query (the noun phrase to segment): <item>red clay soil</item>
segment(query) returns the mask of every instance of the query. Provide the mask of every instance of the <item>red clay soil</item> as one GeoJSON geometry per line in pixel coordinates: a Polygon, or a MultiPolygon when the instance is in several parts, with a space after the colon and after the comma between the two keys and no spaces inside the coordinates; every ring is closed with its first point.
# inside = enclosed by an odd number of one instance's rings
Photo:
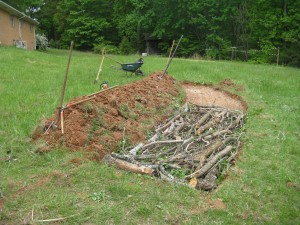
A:
{"type": "MultiPolygon", "coordinates": [[[[57,123],[58,129],[50,129],[45,134],[45,128],[49,127],[50,123],[55,120],[55,114],[45,122],[41,127],[37,128],[33,135],[33,140],[42,139],[48,144],[38,151],[48,151],[52,146],[65,145],[69,150],[85,149],[89,154],[89,158],[97,160],[101,160],[105,154],[109,153],[115,150],[118,145],[122,145],[124,131],[131,144],[137,143],[143,140],[145,132],[151,130],[155,124],[169,116],[167,109],[175,97],[179,95],[179,90],[180,85],[172,77],[167,75],[162,79],[159,78],[160,73],[156,72],[139,81],[112,89],[96,95],[95,98],[88,101],[66,109],[64,112],[64,135],[61,134],[60,122],[57,123]]],[[[79,98],[73,99],[70,103],[79,101],[88,97],[83,96],[79,98]]]]}
{"type": "MultiPolygon", "coordinates": [[[[123,144],[124,137],[129,140],[130,144],[136,144],[144,140],[144,136],[147,131],[151,131],[154,126],[168,117],[172,107],[169,107],[172,103],[175,97],[179,95],[180,84],[173,78],[167,75],[162,79],[159,78],[160,72],[155,72],[139,81],[112,89],[96,95],[95,98],[88,101],[66,109],[64,112],[64,134],[61,133],[60,123],[58,120],[56,129],[50,129],[45,134],[45,130],[55,119],[56,113],[50,118],[44,122],[41,127],[37,128],[33,135],[34,140],[41,139],[46,141],[46,145],[43,145],[38,151],[42,152],[50,150],[54,146],[64,146],[71,150],[84,149],[90,159],[101,160],[105,154],[110,153],[123,144]]],[[[246,111],[248,105],[238,96],[223,90],[224,85],[226,88],[228,82],[230,86],[234,85],[231,81],[226,81],[217,86],[198,85],[185,82],[182,86],[186,92],[188,102],[204,106],[217,106],[246,111]]],[[[68,103],[73,103],[88,98],[86,95],[72,100],[68,103]]]]}

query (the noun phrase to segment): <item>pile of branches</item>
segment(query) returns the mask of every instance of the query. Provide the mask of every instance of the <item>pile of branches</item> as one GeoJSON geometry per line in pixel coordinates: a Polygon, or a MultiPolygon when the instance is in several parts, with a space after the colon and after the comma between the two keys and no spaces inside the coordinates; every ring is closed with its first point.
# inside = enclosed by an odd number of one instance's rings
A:
{"type": "Polygon", "coordinates": [[[132,148],[123,149],[120,153],[114,153],[105,156],[104,161],[109,164],[113,164],[122,169],[139,173],[150,174],[172,182],[187,184],[198,189],[210,190],[216,187],[217,183],[217,178],[227,173],[229,167],[236,155],[240,145],[240,139],[244,122],[244,113],[240,111],[235,111],[224,108],[216,107],[204,107],[193,105],[187,105],[175,114],[157,127],[151,138],[144,143],[141,143],[132,148]]]}

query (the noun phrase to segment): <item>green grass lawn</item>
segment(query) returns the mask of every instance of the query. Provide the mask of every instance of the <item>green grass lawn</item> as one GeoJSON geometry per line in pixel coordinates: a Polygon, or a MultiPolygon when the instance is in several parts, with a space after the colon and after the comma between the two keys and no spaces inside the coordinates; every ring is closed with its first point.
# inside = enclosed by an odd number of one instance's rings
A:
{"type": "MultiPolygon", "coordinates": [[[[227,77],[237,84],[244,86],[245,90],[237,93],[248,102],[249,107],[245,132],[243,136],[244,146],[235,166],[230,169],[230,174],[220,185],[218,189],[210,193],[199,191],[183,186],[167,183],[160,180],[123,171],[101,164],[83,159],[83,152],[71,152],[62,148],[43,154],[35,153],[36,145],[31,142],[31,133],[42,119],[50,117],[58,105],[68,57],[68,51],[52,50],[45,52],[32,52],[0,46],[0,111],[1,115],[0,130],[0,224],[19,224],[31,221],[32,213],[35,220],[73,216],[60,221],[61,224],[300,224],[300,148],[300,69],[234,62],[174,59],[168,72],[177,79],[203,83],[211,83],[216,84],[227,77]],[[77,159],[81,159],[81,165],[73,164],[77,159]],[[221,207],[217,207],[217,203],[223,203],[221,207]],[[9,162],[3,159],[10,157],[9,162]]],[[[75,97],[99,91],[99,84],[93,85],[101,60],[100,55],[75,51],[72,57],[65,98],[65,102],[75,97]]],[[[110,86],[131,83],[143,77],[127,74],[109,67],[119,65],[106,58],[99,80],[108,82],[110,86]]],[[[163,69],[167,58],[150,56],[144,58],[145,63],[142,68],[146,74],[163,69]]],[[[111,56],[124,63],[136,61],[140,56],[111,56]]]]}

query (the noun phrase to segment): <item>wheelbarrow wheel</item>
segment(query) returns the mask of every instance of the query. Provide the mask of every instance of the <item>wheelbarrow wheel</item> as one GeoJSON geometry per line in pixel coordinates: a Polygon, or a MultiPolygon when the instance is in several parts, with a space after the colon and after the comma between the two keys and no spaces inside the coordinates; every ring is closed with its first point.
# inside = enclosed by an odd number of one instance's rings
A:
{"type": "Polygon", "coordinates": [[[140,75],[143,76],[145,74],[140,70],[136,70],[135,73],[136,75],[140,75]]]}

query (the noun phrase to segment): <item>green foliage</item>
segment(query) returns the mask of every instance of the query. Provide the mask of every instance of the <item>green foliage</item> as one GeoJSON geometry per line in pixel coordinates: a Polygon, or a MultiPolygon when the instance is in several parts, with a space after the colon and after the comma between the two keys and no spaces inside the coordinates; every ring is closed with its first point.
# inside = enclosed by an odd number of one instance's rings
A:
{"type": "Polygon", "coordinates": [[[110,42],[105,40],[104,37],[100,37],[98,38],[97,38],[94,44],[94,48],[93,49],[94,53],[101,54],[102,54],[102,50],[105,49],[107,54],[120,54],[120,53],[119,49],[110,42]]]}
{"type": "Polygon", "coordinates": [[[37,19],[41,23],[37,28],[39,33],[44,33],[47,37],[52,48],[68,48],[71,40],[75,41],[75,48],[85,50],[93,50],[98,54],[105,45],[110,54],[129,54],[137,52],[145,52],[146,47],[145,34],[162,42],[158,48],[167,55],[172,40],[177,39],[183,34],[184,38],[176,56],[182,57],[203,56],[212,59],[224,59],[249,60],[260,63],[276,63],[277,60],[270,48],[280,49],[279,63],[294,66],[300,66],[300,59],[299,28],[300,18],[299,14],[300,1],[292,1],[284,0],[280,1],[258,0],[254,1],[196,0],[174,2],[174,0],[135,0],[117,1],[103,0],[99,1],[89,0],[43,0],[30,0],[26,1],[6,0],[7,3],[37,19]],[[240,50],[234,58],[230,54],[230,47],[236,47],[240,50]],[[207,53],[204,49],[214,49],[207,53]]]}
{"type": "Polygon", "coordinates": [[[134,50],[130,42],[129,43],[129,39],[127,37],[123,37],[119,47],[121,54],[128,55],[134,53],[134,50]]]}
{"type": "Polygon", "coordinates": [[[120,54],[120,52],[118,48],[119,47],[113,46],[115,45],[105,44],[95,44],[93,50],[93,52],[98,54],[102,54],[102,50],[105,49],[106,51],[106,53],[111,54],[120,54]]]}
{"type": "Polygon", "coordinates": [[[267,63],[269,62],[276,63],[277,48],[275,48],[275,47],[271,42],[267,41],[260,44],[261,50],[257,51],[254,50],[250,51],[251,55],[251,60],[260,63],[267,63]]]}

